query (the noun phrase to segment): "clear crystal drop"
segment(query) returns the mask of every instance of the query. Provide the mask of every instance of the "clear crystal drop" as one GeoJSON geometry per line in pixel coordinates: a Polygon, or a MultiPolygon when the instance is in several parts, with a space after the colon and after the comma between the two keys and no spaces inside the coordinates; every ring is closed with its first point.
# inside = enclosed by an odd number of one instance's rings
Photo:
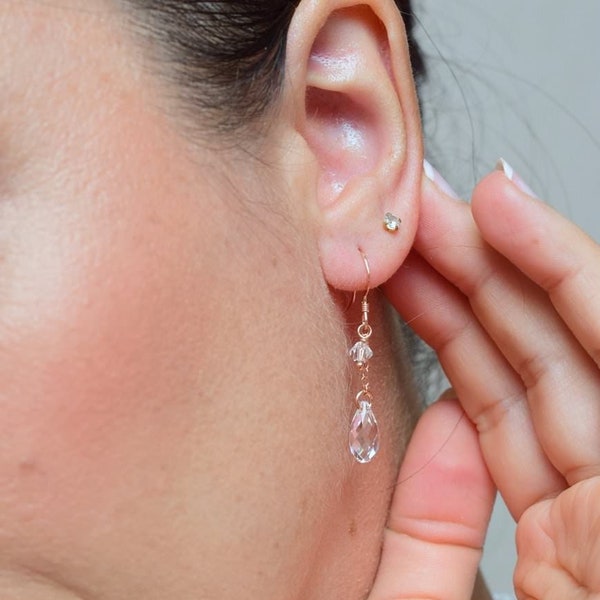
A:
{"type": "Polygon", "coordinates": [[[367,400],[362,400],[353,418],[349,435],[349,447],[352,454],[359,463],[368,463],[374,458],[379,449],[379,436],[378,425],[370,404],[367,400]]]}
{"type": "Polygon", "coordinates": [[[373,351],[367,343],[363,341],[358,341],[349,351],[349,355],[354,362],[359,363],[365,363],[373,357],[373,351]]]}

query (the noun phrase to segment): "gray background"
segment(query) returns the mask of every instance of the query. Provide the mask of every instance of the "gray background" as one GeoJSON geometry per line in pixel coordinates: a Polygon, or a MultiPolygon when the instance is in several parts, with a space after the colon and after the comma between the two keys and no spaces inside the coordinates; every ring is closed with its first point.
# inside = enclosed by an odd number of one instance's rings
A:
{"type": "MultiPolygon", "coordinates": [[[[600,240],[600,44],[600,0],[428,0],[414,0],[416,13],[421,22],[418,37],[426,52],[430,72],[429,81],[422,90],[428,158],[464,198],[468,198],[474,182],[493,168],[499,155],[507,159],[537,193],[577,223],[596,239],[600,240]]],[[[515,562],[514,525],[505,508],[498,503],[488,539],[483,564],[484,572],[494,591],[512,590],[512,570],[515,562]]]]}

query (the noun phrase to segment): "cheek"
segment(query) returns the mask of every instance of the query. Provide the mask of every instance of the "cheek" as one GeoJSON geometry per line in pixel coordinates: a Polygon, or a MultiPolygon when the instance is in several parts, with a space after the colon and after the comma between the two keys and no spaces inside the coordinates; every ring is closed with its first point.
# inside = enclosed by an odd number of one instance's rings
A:
{"type": "Polygon", "coordinates": [[[27,98],[28,113],[0,123],[24,144],[26,174],[17,175],[0,202],[0,571],[9,559],[37,573],[59,572],[58,580],[81,583],[86,597],[292,597],[291,585],[300,590],[326,555],[339,557],[321,576],[333,587],[352,562],[364,568],[365,556],[374,556],[385,511],[387,491],[372,502],[362,502],[374,485],[389,489],[392,457],[379,460],[379,468],[367,472],[354,469],[345,453],[351,408],[346,402],[345,339],[334,323],[317,323],[307,306],[321,307],[330,297],[324,285],[316,291],[307,282],[317,279],[318,259],[299,243],[269,251],[262,228],[235,209],[233,217],[210,185],[198,180],[198,165],[186,161],[180,142],[156,114],[149,114],[142,94],[97,79],[96,48],[119,48],[112,42],[102,44],[90,37],[71,47],[62,31],[47,36],[61,42],[70,58],[83,56],[81,69],[60,75],[37,56],[38,69],[22,64],[14,72],[35,73],[15,98],[27,98]],[[348,537],[356,535],[356,521],[370,552],[348,537]],[[39,98],[32,98],[31,80],[37,81],[39,98]],[[337,549],[347,544],[347,557],[337,549]]]}
{"type": "MultiPolygon", "coordinates": [[[[65,141],[52,131],[37,143],[47,154],[30,166],[0,203],[0,487],[0,546],[35,561],[42,555],[56,563],[71,564],[91,552],[88,564],[103,564],[97,553],[118,556],[124,570],[134,554],[124,540],[135,540],[134,547],[144,546],[154,526],[165,535],[191,475],[194,443],[210,425],[198,419],[199,408],[212,388],[200,382],[211,359],[208,340],[216,339],[222,306],[215,260],[217,228],[210,222],[209,195],[198,180],[189,186],[189,164],[178,155],[178,146],[152,118],[142,119],[143,109],[126,111],[123,119],[115,119],[112,129],[105,123],[90,124],[80,132],[70,121],[62,124],[63,129],[78,130],[65,141]]],[[[183,528],[172,527],[174,539],[183,528]]]]}
{"type": "MultiPolygon", "coordinates": [[[[11,224],[3,265],[3,293],[0,308],[0,422],[2,430],[12,432],[2,454],[2,480],[14,482],[29,501],[12,505],[34,513],[38,501],[48,513],[67,512],[75,505],[85,505],[84,496],[99,506],[128,476],[141,458],[154,466],[152,472],[155,477],[170,454],[163,451],[170,440],[181,438],[186,422],[187,390],[194,389],[194,362],[202,360],[188,333],[194,328],[192,311],[186,293],[193,294],[182,268],[189,248],[169,234],[169,226],[136,209],[131,200],[115,198],[113,206],[87,195],[88,210],[74,201],[66,207],[47,195],[42,205],[19,200],[4,211],[4,225],[11,224]]],[[[180,240],[187,238],[182,226],[180,240]]]]}
{"type": "MultiPolygon", "coordinates": [[[[40,571],[58,569],[87,584],[108,589],[132,580],[129,597],[141,597],[150,585],[173,597],[172,579],[178,574],[180,585],[213,593],[225,580],[239,597],[252,578],[258,590],[290,588],[292,578],[309,569],[316,552],[315,543],[329,519],[339,519],[339,531],[345,532],[351,514],[341,514],[330,498],[350,496],[342,484],[348,465],[339,463],[340,448],[344,448],[348,416],[341,402],[326,400],[345,381],[342,334],[315,324],[307,337],[305,321],[295,318],[315,290],[304,289],[296,268],[282,281],[283,265],[271,269],[264,239],[246,243],[248,219],[228,219],[227,208],[197,182],[188,194],[185,173],[149,176],[142,184],[135,179],[139,173],[161,174],[161,165],[176,159],[153,154],[154,165],[132,156],[121,168],[108,161],[89,171],[72,155],[63,168],[66,175],[0,205],[0,430],[10,434],[0,439],[0,548],[10,548],[14,560],[40,571]],[[297,343],[308,339],[325,354],[343,357],[315,373],[314,358],[297,343]],[[211,567],[198,568],[198,557],[212,556],[211,567]],[[264,565],[269,565],[272,580],[266,585],[264,565]],[[92,174],[112,172],[112,179],[92,174]]],[[[92,156],[103,157],[102,149],[93,149],[92,156]]]]}

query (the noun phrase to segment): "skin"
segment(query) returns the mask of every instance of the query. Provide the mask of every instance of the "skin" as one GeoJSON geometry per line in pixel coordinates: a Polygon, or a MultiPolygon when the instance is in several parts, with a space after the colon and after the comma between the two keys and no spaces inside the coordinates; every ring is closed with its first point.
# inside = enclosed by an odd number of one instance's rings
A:
{"type": "MultiPolygon", "coordinates": [[[[518,561],[514,581],[518,599],[555,600],[562,598],[597,599],[600,595],[597,565],[600,490],[598,436],[600,428],[600,407],[596,401],[600,378],[597,349],[600,338],[596,318],[600,279],[597,266],[600,258],[600,247],[583,232],[529,193],[517,175],[512,180],[499,171],[486,177],[474,190],[471,206],[447,195],[438,184],[424,180],[421,220],[412,256],[385,287],[390,298],[419,334],[434,346],[469,418],[477,427],[479,444],[491,475],[517,522],[518,561]]],[[[416,533],[442,561],[444,548],[439,549],[436,527],[416,533]]],[[[483,505],[478,498],[471,499],[470,510],[483,505]]],[[[427,516],[435,521],[440,505],[427,516]]],[[[461,598],[460,592],[444,598],[461,598]]],[[[450,536],[445,541],[455,543],[456,539],[450,536]]]]}
{"type": "Polygon", "coordinates": [[[522,598],[595,598],[599,486],[595,446],[600,418],[593,402],[598,384],[596,314],[598,246],[497,172],[477,187],[472,208],[450,198],[423,176],[419,118],[400,16],[390,2],[301,2],[291,24],[281,105],[260,139],[260,162],[248,160],[247,148],[224,150],[213,137],[191,139],[180,123],[170,84],[156,77],[142,45],[125,29],[123,15],[108,3],[67,0],[59,8],[40,2],[5,2],[0,10],[0,431],[0,597],[12,600],[65,600],[283,598],[302,600],[471,597],[496,484],[519,522],[520,561],[515,580],[522,598]],[[345,352],[359,318],[355,308],[347,312],[348,292],[368,284],[359,247],[369,258],[372,288],[390,279],[384,293],[418,333],[435,346],[463,404],[448,398],[424,413],[398,470],[417,412],[404,356],[393,358],[394,333],[378,291],[370,292],[376,361],[370,373],[382,438],[382,450],[370,466],[355,465],[346,449],[355,385],[345,352]],[[403,217],[402,235],[389,235],[379,224],[386,209],[403,217]],[[550,359],[558,350],[579,377],[560,382],[564,367],[550,359]],[[577,399],[577,410],[563,411],[564,399],[577,399]],[[464,356],[481,358],[465,370],[464,356]]]}
{"type": "MultiPolygon", "coordinates": [[[[72,1],[56,6],[38,2],[4,2],[0,8],[0,123],[1,141],[0,258],[0,463],[0,597],[13,599],[316,598],[361,598],[369,591],[378,563],[382,536],[401,454],[415,417],[407,373],[394,369],[389,328],[381,312],[381,298],[373,291],[371,317],[379,359],[371,370],[383,445],[370,469],[354,463],[348,451],[348,428],[354,409],[347,334],[355,336],[356,309],[346,313],[347,293],[332,293],[323,277],[318,252],[316,200],[309,202],[318,166],[297,152],[290,166],[274,151],[262,159],[281,166],[266,170],[243,153],[210,147],[181,133],[175,107],[166,103],[173,90],[153,75],[142,48],[125,27],[124,15],[108,4],[72,1]]],[[[363,30],[364,44],[371,44],[372,15],[363,22],[349,15],[335,26],[363,30]]],[[[289,147],[308,148],[297,131],[282,120],[277,134],[293,138],[289,147]]]]}

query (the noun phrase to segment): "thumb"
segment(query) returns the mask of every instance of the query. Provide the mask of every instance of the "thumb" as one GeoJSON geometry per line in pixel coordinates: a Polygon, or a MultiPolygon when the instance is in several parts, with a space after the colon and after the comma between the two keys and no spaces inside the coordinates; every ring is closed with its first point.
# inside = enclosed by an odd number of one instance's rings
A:
{"type": "Polygon", "coordinates": [[[495,490],[480,452],[477,433],[456,400],[441,400],[428,409],[419,422],[409,445],[400,473],[384,538],[381,562],[369,600],[386,600],[390,598],[464,600],[471,598],[495,494],[495,490]]]}

